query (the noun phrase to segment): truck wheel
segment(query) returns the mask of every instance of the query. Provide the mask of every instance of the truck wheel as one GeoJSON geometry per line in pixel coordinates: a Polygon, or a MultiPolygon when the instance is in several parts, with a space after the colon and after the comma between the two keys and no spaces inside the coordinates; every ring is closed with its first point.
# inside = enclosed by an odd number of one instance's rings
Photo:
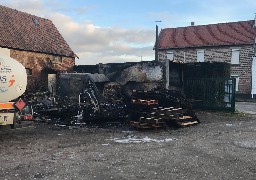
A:
{"type": "Polygon", "coordinates": [[[15,129],[16,128],[16,124],[18,121],[18,115],[19,114],[15,113],[13,121],[13,124],[10,124],[11,128],[11,129],[15,129]]]}

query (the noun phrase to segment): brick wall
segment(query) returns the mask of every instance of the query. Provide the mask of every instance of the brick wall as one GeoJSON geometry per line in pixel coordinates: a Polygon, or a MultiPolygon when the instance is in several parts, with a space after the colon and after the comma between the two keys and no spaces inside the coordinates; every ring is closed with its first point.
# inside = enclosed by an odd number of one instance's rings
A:
{"type": "Polygon", "coordinates": [[[18,61],[22,64],[27,68],[32,70],[32,75],[28,75],[28,84],[27,89],[30,90],[35,90],[41,86],[47,88],[47,83],[42,76],[42,71],[47,70],[52,73],[55,73],[63,71],[67,71],[67,72],[71,71],[75,63],[75,58],[67,57],[63,57],[52,55],[40,53],[24,51],[16,50],[12,50],[11,48],[10,56],[18,61]]]}
{"type": "MultiPolygon", "coordinates": [[[[174,55],[174,60],[178,61],[187,62],[197,62],[197,50],[204,50],[204,61],[207,62],[224,62],[231,63],[231,57],[232,49],[237,48],[235,49],[240,49],[240,54],[239,56],[240,64],[236,65],[231,65],[231,75],[238,75],[239,77],[239,89],[238,94],[250,94],[251,92],[251,71],[252,59],[254,51],[253,45],[252,47],[248,45],[246,46],[222,47],[214,47],[200,48],[202,49],[196,48],[184,49],[170,50],[174,55]]],[[[167,59],[167,52],[162,50],[159,50],[159,61],[163,61],[167,59]]]]}

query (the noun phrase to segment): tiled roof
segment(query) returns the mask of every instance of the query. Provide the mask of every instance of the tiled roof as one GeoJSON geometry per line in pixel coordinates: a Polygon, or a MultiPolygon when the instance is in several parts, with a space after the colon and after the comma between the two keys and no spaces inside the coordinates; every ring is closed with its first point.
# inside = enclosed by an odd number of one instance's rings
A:
{"type": "Polygon", "coordinates": [[[26,13],[0,5],[0,47],[4,47],[12,49],[18,49],[27,51],[31,51],[49,54],[53,54],[65,56],[70,57],[75,57],[74,53],[55,26],[50,20],[42,18],[26,13]]]}
{"type": "Polygon", "coordinates": [[[256,35],[255,30],[253,27],[255,21],[251,20],[249,21],[245,21],[225,23],[213,24],[207,25],[191,26],[187,27],[169,28],[164,29],[160,31],[159,38],[159,49],[181,48],[192,47],[212,46],[229,45],[253,44],[254,44],[254,39],[256,35]]]}

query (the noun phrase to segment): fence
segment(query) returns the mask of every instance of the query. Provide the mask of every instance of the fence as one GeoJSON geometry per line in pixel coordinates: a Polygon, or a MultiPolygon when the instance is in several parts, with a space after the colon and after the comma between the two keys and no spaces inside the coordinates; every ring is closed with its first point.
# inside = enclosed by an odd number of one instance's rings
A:
{"type": "Polygon", "coordinates": [[[234,112],[235,110],[235,91],[236,83],[234,78],[214,78],[216,79],[210,78],[201,78],[199,79],[188,79],[184,81],[184,93],[189,100],[192,104],[194,109],[195,108],[207,109],[216,110],[222,110],[234,112]]]}

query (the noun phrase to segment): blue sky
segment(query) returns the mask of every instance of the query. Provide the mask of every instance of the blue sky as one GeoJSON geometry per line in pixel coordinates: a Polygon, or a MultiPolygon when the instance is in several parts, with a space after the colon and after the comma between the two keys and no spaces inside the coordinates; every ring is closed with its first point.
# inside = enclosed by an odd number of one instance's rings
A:
{"type": "Polygon", "coordinates": [[[159,28],[178,27],[189,26],[191,21],[194,21],[196,25],[248,20],[254,19],[256,11],[256,0],[185,0],[114,0],[1,0],[0,4],[25,12],[52,20],[60,32],[73,50],[80,57],[76,60],[76,64],[90,64],[116,62],[125,62],[145,60],[154,60],[154,54],[153,48],[155,37],[155,30],[156,20],[161,20],[162,22],[158,24],[159,28]]]}

